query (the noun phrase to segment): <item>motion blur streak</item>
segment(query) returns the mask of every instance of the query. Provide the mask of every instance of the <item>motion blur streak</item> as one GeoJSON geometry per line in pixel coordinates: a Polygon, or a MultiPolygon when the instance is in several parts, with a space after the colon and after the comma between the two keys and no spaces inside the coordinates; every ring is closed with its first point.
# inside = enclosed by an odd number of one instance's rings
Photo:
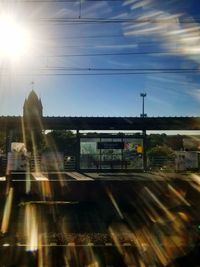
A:
{"type": "Polygon", "coordinates": [[[26,175],[26,185],[25,186],[26,194],[30,192],[31,188],[31,176],[30,172],[27,172],[26,175]]]}
{"type": "Polygon", "coordinates": [[[198,191],[200,191],[200,176],[196,174],[192,174],[192,176],[191,177],[193,182],[190,184],[198,191]]]}
{"type": "Polygon", "coordinates": [[[117,212],[121,219],[125,218],[124,217],[121,211],[120,210],[120,209],[115,199],[114,198],[114,197],[111,192],[107,189],[106,190],[106,191],[111,201],[117,212]]]}
{"type": "Polygon", "coordinates": [[[4,210],[2,222],[1,229],[1,233],[5,234],[7,232],[9,224],[10,217],[12,205],[13,197],[13,188],[10,188],[7,197],[4,210]]]}
{"type": "Polygon", "coordinates": [[[86,252],[86,255],[88,264],[85,266],[90,267],[100,267],[99,263],[98,262],[95,258],[95,254],[94,253],[92,245],[91,247],[88,247],[88,252],[86,252]]]}
{"type": "Polygon", "coordinates": [[[52,265],[49,255],[49,247],[48,242],[46,236],[47,235],[44,235],[40,234],[39,237],[38,254],[38,267],[44,267],[46,266],[51,267],[52,265]]]}
{"type": "Polygon", "coordinates": [[[45,246],[43,249],[42,244],[43,246],[43,240],[41,235],[39,236],[38,255],[38,267],[42,267],[45,266],[44,264],[45,254],[47,254],[43,251],[47,248],[45,246]]]}
{"type": "Polygon", "coordinates": [[[190,206],[190,203],[187,201],[185,199],[181,194],[180,192],[179,192],[170,185],[168,185],[168,187],[172,193],[173,193],[175,197],[179,199],[182,203],[188,206],[190,206]]]}
{"type": "Polygon", "coordinates": [[[38,238],[39,229],[38,228],[38,220],[37,215],[36,206],[32,204],[29,204],[25,206],[25,235],[27,240],[26,241],[26,251],[36,251],[38,248],[39,241],[38,238]]]}
{"type": "Polygon", "coordinates": [[[139,265],[140,257],[140,245],[142,244],[138,244],[138,247],[136,244],[138,241],[135,235],[125,224],[121,223],[119,226],[117,223],[117,227],[115,224],[109,229],[111,237],[114,243],[118,249],[119,253],[123,256],[125,263],[128,266],[141,266],[143,265],[139,265]],[[133,241],[135,246],[131,248],[129,247],[130,243],[126,244],[125,242],[125,246],[120,241],[120,237],[119,233],[123,233],[125,237],[132,241],[132,243],[133,241]],[[127,244],[127,248],[126,246],[127,244]]]}
{"type": "MultiPolygon", "coordinates": [[[[26,169],[26,183],[25,187],[26,193],[29,193],[31,189],[31,183],[30,170],[30,166],[31,165],[27,164],[26,169]]],[[[22,117],[21,122],[22,132],[23,142],[25,145],[26,148],[27,146],[26,133],[25,128],[24,121],[22,117]]]]}
{"type": "Polygon", "coordinates": [[[88,267],[99,267],[98,261],[97,263],[96,261],[92,263],[87,266],[88,267]]]}
{"type": "Polygon", "coordinates": [[[146,192],[150,195],[155,202],[164,212],[168,218],[172,221],[174,220],[174,218],[173,214],[169,211],[168,210],[160,201],[146,186],[145,188],[146,192]]]}
{"type": "Polygon", "coordinates": [[[119,242],[117,235],[112,227],[109,227],[109,229],[110,235],[115,245],[120,253],[121,254],[123,254],[123,252],[122,248],[120,244],[120,240],[119,242]]]}
{"type": "Polygon", "coordinates": [[[155,255],[159,262],[160,262],[164,265],[166,265],[168,256],[164,250],[161,245],[158,241],[157,237],[154,236],[147,228],[143,228],[140,234],[142,234],[140,238],[140,236],[137,238],[141,239],[142,238],[146,244],[147,243],[149,245],[149,249],[153,250],[151,255],[155,255]]]}

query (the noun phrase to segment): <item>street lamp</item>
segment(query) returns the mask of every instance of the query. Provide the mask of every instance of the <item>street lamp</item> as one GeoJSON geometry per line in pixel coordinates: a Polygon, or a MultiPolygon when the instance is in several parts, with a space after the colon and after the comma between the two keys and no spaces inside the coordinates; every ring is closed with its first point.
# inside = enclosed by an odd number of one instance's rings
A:
{"type": "MultiPolygon", "coordinates": [[[[142,126],[143,130],[142,129],[143,137],[143,168],[145,172],[147,168],[147,162],[146,147],[146,130],[144,125],[142,126]]],[[[142,114],[140,116],[143,118],[147,117],[147,114],[144,113],[144,98],[148,95],[145,93],[140,93],[140,95],[142,98],[142,114]]],[[[141,123],[144,124],[144,123],[145,122],[141,123]]]]}
{"type": "Polygon", "coordinates": [[[140,95],[142,98],[142,114],[139,116],[144,117],[146,117],[148,115],[144,113],[144,98],[148,95],[145,93],[140,93],[140,95]]]}

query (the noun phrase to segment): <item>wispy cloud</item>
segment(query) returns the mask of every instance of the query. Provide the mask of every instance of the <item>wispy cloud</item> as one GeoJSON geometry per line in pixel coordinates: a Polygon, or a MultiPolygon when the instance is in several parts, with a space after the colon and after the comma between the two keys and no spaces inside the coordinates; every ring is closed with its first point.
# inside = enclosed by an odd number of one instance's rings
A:
{"type": "Polygon", "coordinates": [[[191,91],[188,93],[197,100],[200,101],[200,89],[195,89],[191,91]]]}
{"type": "Polygon", "coordinates": [[[160,38],[161,44],[166,50],[172,47],[176,47],[177,54],[181,55],[198,63],[200,63],[200,57],[195,57],[194,55],[200,52],[200,25],[194,21],[192,17],[185,15],[187,14],[176,13],[176,14],[155,8],[152,0],[144,0],[142,1],[134,1],[130,5],[130,9],[133,12],[135,8],[142,7],[140,14],[136,18],[133,24],[124,24],[124,31],[125,35],[144,36],[146,37],[151,36],[155,36],[160,38]],[[184,20],[184,23],[181,21],[184,20]]]}

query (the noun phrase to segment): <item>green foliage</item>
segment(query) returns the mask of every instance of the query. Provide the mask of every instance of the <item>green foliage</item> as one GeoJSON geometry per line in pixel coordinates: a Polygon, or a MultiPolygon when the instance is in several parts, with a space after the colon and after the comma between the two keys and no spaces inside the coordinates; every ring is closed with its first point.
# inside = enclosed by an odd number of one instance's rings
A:
{"type": "Polygon", "coordinates": [[[171,136],[167,136],[165,142],[165,144],[174,150],[183,150],[183,139],[184,137],[180,135],[173,135],[171,136]]]}
{"type": "Polygon", "coordinates": [[[157,146],[153,148],[150,149],[147,153],[147,154],[149,161],[149,166],[152,168],[158,168],[156,167],[163,168],[171,168],[171,165],[173,165],[175,155],[173,150],[169,147],[165,145],[161,146],[157,146]]]}
{"type": "Polygon", "coordinates": [[[50,132],[46,135],[47,137],[50,136],[55,139],[65,140],[67,138],[71,138],[75,136],[73,132],[72,131],[60,130],[55,130],[50,132]]]}
{"type": "Polygon", "coordinates": [[[55,130],[50,132],[45,135],[46,143],[47,144],[44,149],[44,151],[56,151],[65,152],[66,154],[73,155],[76,153],[76,136],[72,131],[60,130],[55,130]]]}
{"type": "Polygon", "coordinates": [[[165,146],[169,147],[174,150],[182,150],[183,148],[183,139],[184,137],[180,135],[175,135],[157,134],[151,134],[147,136],[147,150],[150,150],[155,147],[160,146],[165,146]]]}
{"type": "Polygon", "coordinates": [[[5,131],[0,131],[0,149],[1,153],[5,153],[6,149],[6,135],[5,131]]]}
{"type": "Polygon", "coordinates": [[[167,135],[165,134],[149,134],[151,135],[147,135],[146,140],[147,144],[147,148],[150,149],[151,149],[157,146],[161,146],[164,145],[165,141],[167,137],[167,135]]]}
{"type": "Polygon", "coordinates": [[[161,146],[157,146],[150,149],[147,153],[149,157],[149,158],[156,157],[168,157],[170,158],[174,156],[174,151],[169,147],[165,145],[161,146]]]}

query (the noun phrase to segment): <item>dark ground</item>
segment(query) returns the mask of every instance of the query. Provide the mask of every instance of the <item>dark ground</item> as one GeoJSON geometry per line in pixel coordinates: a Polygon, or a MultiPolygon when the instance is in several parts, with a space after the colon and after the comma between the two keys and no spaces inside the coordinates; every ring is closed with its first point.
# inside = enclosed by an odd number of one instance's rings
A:
{"type": "Polygon", "coordinates": [[[50,267],[69,266],[75,267],[80,266],[90,267],[105,266],[114,266],[118,267],[129,266],[165,266],[175,258],[182,255],[192,249],[196,241],[196,231],[198,236],[199,211],[200,205],[198,177],[191,174],[185,175],[169,174],[136,174],[132,175],[118,174],[81,174],[44,174],[49,179],[45,181],[36,181],[33,175],[17,174],[10,175],[7,180],[0,182],[1,195],[0,214],[1,222],[0,253],[0,266],[46,266],[50,267]],[[13,194],[12,205],[9,206],[9,196],[13,194]]]}

